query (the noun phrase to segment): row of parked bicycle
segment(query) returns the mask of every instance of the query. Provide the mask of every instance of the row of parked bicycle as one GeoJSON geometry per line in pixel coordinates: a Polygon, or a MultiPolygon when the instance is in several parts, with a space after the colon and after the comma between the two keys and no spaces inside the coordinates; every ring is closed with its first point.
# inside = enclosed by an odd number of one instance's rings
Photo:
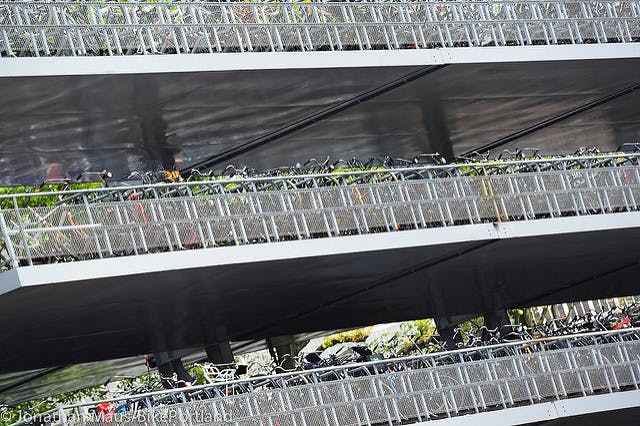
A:
{"type": "MultiPolygon", "coordinates": [[[[412,158],[401,158],[388,155],[383,157],[371,157],[367,159],[359,159],[354,157],[350,159],[332,159],[328,156],[324,159],[313,158],[303,163],[299,162],[294,165],[278,167],[266,170],[260,170],[246,166],[229,165],[222,170],[215,171],[212,165],[204,165],[190,170],[176,171],[159,170],[153,171],[133,171],[127,178],[128,180],[139,181],[145,184],[161,182],[194,181],[204,181],[219,178],[237,178],[266,177],[311,174],[323,174],[340,172],[427,166],[459,165],[485,163],[496,163],[523,160],[534,160],[551,159],[556,156],[541,154],[541,149],[525,147],[511,150],[506,149],[496,154],[488,150],[483,152],[474,151],[459,155],[452,159],[448,159],[438,153],[420,154],[412,158]]],[[[581,147],[569,156],[576,157],[591,157],[604,154],[598,147],[581,147]]],[[[620,146],[615,152],[622,153],[640,153],[640,143],[628,143],[620,146]]]]}
{"type": "MultiPolygon", "coordinates": [[[[341,344],[338,349],[277,356],[265,361],[258,359],[252,364],[213,365],[208,363],[194,364],[187,369],[189,375],[203,377],[204,385],[197,386],[183,377],[163,377],[159,374],[152,374],[130,381],[128,386],[122,381],[119,391],[107,394],[111,401],[98,403],[88,410],[88,415],[95,415],[106,422],[118,415],[163,405],[242,394],[255,391],[309,384],[315,381],[332,381],[346,378],[441,365],[451,365],[464,362],[534,353],[540,351],[611,343],[617,339],[640,340],[640,303],[626,298],[615,300],[622,305],[605,308],[584,310],[579,314],[568,306],[564,316],[543,320],[529,327],[522,324],[506,325],[491,329],[476,321],[469,321],[453,329],[453,343],[444,341],[437,333],[426,340],[410,333],[402,334],[412,341],[414,349],[411,353],[384,353],[363,343],[341,344]],[[259,374],[251,373],[260,370],[259,374]]],[[[153,368],[152,360],[148,359],[148,365],[153,368]]]]}
{"type": "Polygon", "coordinates": [[[482,326],[476,329],[458,329],[457,333],[463,338],[452,351],[436,338],[425,347],[415,346],[417,355],[411,358],[386,357],[361,344],[355,344],[327,357],[318,352],[296,355],[285,355],[269,363],[270,370],[264,374],[249,375],[250,365],[195,365],[190,368],[202,368],[207,384],[193,387],[173,377],[158,378],[130,389],[124,389],[117,398],[99,404],[89,409],[89,413],[107,421],[115,419],[119,415],[155,407],[230,396],[310,384],[320,381],[331,381],[417,369],[456,364],[554,350],[607,344],[623,340],[640,340],[640,334],[635,327],[640,326],[640,305],[634,304],[598,313],[590,312],[570,319],[562,318],[532,327],[516,326],[490,330],[482,326]],[[159,392],[160,380],[172,382],[177,389],[159,392]],[[612,329],[620,332],[608,334],[612,329]]]}
{"type": "MultiPolygon", "coordinates": [[[[640,304],[632,303],[624,306],[617,306],[598,312],[590,310],[581,315],[572,315],[541,322],[530,327],[522,324],[508,325],[490,329],[483,325],[477,326],[468,323],[453,330],[453,342],[448,342],[435,335],[431,336],[423,345],[416,336],[407,335],[412,342],[414,349],[409,355],[421,355],[435,353],[446,353],[451,351],[485,347],[520,341],[525,342],[564,336],[640,327],[640,304]]],[[[287,354],[272,358],[267,362],[256,361],[254,365],[228,365],[194,364],[190,369],[201,368],[206,383],[217,383],[246,378],[303,371],[314,369],[342,366],[394,358],[407,355],[406,353],[382,353],[371,349],[363,343],[354,343],[348,345],[344,345],[338,350],[327,353],[320,351],[296,354],[287,354]],[[252,375],[248,373],[259,370],[262,374],[252,375]]],[[[125,394],[133,394],[158,388],[161,383],[168,387],[181,388],[192,384],[174,377],[158,377],[157,381],[124,391],[125,394]]]]}
{"type": "MultiPolygon", "coordinates": [[[[423,383],[438,401],[443,402],[438,390],[441,386],[459,388],[470,385],[470,378],[459,372],[487,365],[494,372],[482,368],[477,372],[488,377],[514,374],[529,383],[542,371],[553,381],[561,382],[576,364],[591,366],[594,349],[598,351],[597,363],[601,365],[618,365],[625,362],[636,362],[637,349],[640,342],[640,328],[628,328],[637,318],[625,322],[623,317],[609,325],[619,330],[561,336],[530,340],[518,340],[490,346],[469,347],[452,351],[443,351],[409,357],[377,359],[381,356],[357,345],[350,351],[356,354],[351,359],[345,354],[318,359],[317,353],[291,357],[287,356],[272,364],[280,373],[245,377],[246,366],[209,366],[210,383],[173,389],[157,390],[149,383],[130,391],[99,401],[79,403],[57,408],[35,416],[36,424],[41,424],[48,419],[54,423],[62,418],[75,420],[73,424],[131,424],[141,418],[146,422],[134,424],[152,424],[157,415],[174,410],[177,418],[182,416],[185,425],[194,408],[231,410],[241,417],[254,410],[269,412],[287,395],[292,398],[312,395],[316,392],[329,392],[364,383],[365,393],[370,382],[383,386],[378,391],[391,397],[403,391],[398,375],[416,377],[438,377],[431,385],[423,383]],[[287,370],[281,363],[290,359],[300,360],[302,370],[287,370]]],[[[627,382],[611,383],[602,382],[598,386],[621,390],[632,389],[627,382]]],[[[556,391],[565,396],[581,391],[573,388],[565,389],[561,383],[556,391]]],[[[530,394],[528,398],[540,398],[530,394]]],[[[611,318],[620,314],[612,313],[611,318]]]]}

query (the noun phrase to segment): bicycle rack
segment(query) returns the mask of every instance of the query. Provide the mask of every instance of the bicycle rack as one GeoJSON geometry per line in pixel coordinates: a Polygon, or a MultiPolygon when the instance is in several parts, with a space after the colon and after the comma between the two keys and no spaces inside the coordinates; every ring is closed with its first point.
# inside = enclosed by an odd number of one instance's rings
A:
{"type": "Polygon", "coordinates": [[[310,3],[282,2],[222,2],[218,3],[190,1],[163,3],[117,2],[112,3],[39,1],[35,2],[0,1],[0,56],[55,56],[176,54],[185,53],[364,50],[531,45],[637,42],[640,38],[640,1],[585,1],[581,0],[517,1],[461,1],[386,1],[310,3]]]}
{"type": "Polygon", "coordinates": [[[446,418],[593,395],[639,390],[640,381],[640,332],[637,328],[622,331],[602,332],[504,344],[439,353],[297,372],[163,391],[59,407],[40,416],[53,421],[54,425],[78,425],[101,421],[100,417],[86,411],[102,402],[115,404],[121,401],[144,401],[144,408],[116,415],[111,424],[178,424],[182,425],[217,424],[248,425],[283,424],[365,425],[406,423],[446,418]]]}
{"type": "Polygon", "coordinates": [[[573,156],[549,159],[457,164],[448,166],[423,166],[321,174],[245,177],[170,184],[112,187],[83,190],[5,195],[0,196],[1,266],[3,270],[29,265],[222,246],[252,244],[388,232],[489,222],[501,222],[634,211],[640,207],[640,154],[610,154],[593,156],[573,156]]]}

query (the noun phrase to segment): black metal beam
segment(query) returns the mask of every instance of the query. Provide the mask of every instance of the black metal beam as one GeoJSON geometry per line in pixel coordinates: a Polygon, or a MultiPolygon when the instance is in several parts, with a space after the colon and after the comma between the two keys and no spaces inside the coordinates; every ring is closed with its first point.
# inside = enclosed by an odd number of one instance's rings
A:
{"type": "Polygon", "coordinates": [[[526,128],[500,138],[473,150],[460,154],[464,156],[473,154],[475,152],[482,152],[491,150],[505,145],[518,139],[543,129],[579,114],[583,113],[640,89],[640,81],[630,86],[574,108],[554,116],[546,119],[526,128]]]}
{"type": "Polygon", "coordinates": [[[298,131],[308,127],[318,122],[365,102],[380,96],[391,91],[430,74],[445,67],[447,65],[434,65],[419,69],[400,78],[344,101],[336,105],[331,106],[302,118],[279,129],[245,143],[237,145],[229,149],[197,163],[193,164],[188,167],[181,169],[182,173],[195,169],[203,169],[210,168],[223,162],[229,161],[233,158],[270,143],[298,131]]]}

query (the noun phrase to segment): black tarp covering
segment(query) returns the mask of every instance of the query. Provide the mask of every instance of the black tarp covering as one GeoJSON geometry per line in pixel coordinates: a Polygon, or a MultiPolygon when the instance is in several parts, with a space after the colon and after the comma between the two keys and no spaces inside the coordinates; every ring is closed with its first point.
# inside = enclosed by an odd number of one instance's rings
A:
{"type": "Polygon", "coordinates": [[[437,68],[403,85],[403,78],[421,71],[421,67],[399,67],[239,71],[120,75],[96,75],[0,78],[0,184],[40,183],[49,178],[76,178],[81,172],[107,170],[120,180],[132,171],[174,167],[185,169],[210,158],[214,162],[223,153],[244,145],[252,147],[243,154],[217,161],[220,170],[231,162],[261,169],[303,163],[310,158],[333,158],[406,157],[437,151],[449,158],[485,146],[596,101],[597,105],[534,131],[494,150],[519,146],[537,147],[548,153],[569,153],[584,145],[613,149],[626,142],[638,142],[640,135],[640,104],[637,91],[606,98],[640,83],[638,59],[486,64],[455,64],[437,68]],[[376,92],[382,87],[390,84],[395,88],[376,92]],[[266,142],[254,148],[253,142],[266,142]],[[320,114],[320,120],[308,120],[320,114]],[[267,138],[276,131],[278,137],[267,138]]]}

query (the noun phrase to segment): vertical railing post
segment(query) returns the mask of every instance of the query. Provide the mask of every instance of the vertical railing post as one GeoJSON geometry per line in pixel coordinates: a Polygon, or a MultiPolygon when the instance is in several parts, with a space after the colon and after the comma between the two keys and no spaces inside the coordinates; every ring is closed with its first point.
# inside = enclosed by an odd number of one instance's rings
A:
{"type": "Polygon", "coordinates": [[[82,426],[86,426],[87,423],[85,418],[85,414],[82,407],[76,407],[75,412],[75,413],[78,417],[80,421],[80,425],[82,426]]]}
{"type": "Polygon", "coordinates": [[[19,210],[17,202],[17,199],[14,195],[12,198],[14,210],[16,214],[16,218],[21,236],[22,236],[22,242],[24,246],[25,253],[29,266],[33,265],[31,254],[31,252],[29,248],[25,230],[23,226],[21,216],[20,218],[19,210]]]}
{"type": "Polygon", "coordinates": [[[2,235],[10,262],[11,268],[14,269],[18,268],[18,262],[9,233],[7,226],[5,221],[4,214],[0,206],[0,231],[2,235]]]}
{"type": "Polygon", "coordinates": [[[153,402],[151,399],[147,398],[146,400],[146,404],[148,408],[148,415],[150,422],[148,423],[152,426],[156,426],[156,418],[155,411],[153,406],[153,402]]]}
{"type": "MultiPolygon", "coordinates": [[[[99,258],[103,258],[101,245],[100,244],[97,229],[96,231],[95,225],[88,201],[86,194],[83,194],[82,199],[83,197],[83,202],[87,215],[88,223],[91,227],[91,230],[93,234],[96,246],[96,250],[99,258]]],[[[106,235],[106,239],[108,242],[108,238],[106,235]]],[[[110,244],[107,242],[108,246],[110,244]]]]}
{"type": "Polygon", "coordinates": [[[58,411],[59,421],[61,426],[68,426],[69,424],[66,417],[63,406],[59,406],[58,411]]]}

